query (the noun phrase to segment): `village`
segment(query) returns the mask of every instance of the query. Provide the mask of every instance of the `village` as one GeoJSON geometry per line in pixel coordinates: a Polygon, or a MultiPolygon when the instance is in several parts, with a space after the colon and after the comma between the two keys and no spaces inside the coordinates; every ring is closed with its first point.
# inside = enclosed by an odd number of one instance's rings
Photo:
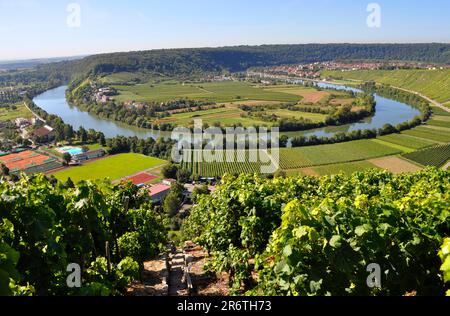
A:
{"type": "Polygon", "coordinates": [[[352,62],[331,61],[327,62],[316,62],[307,64],[278,66],[248,71],[248,75],[258,75],[263,74],[265,78],[270,78],[271,75],[275,79],[277,75],[282,75],[293,76],[308,79],[320,79],[322,75],[321,72],[326,71],[340,71],[344,72],[348,71],[369,70],[373,71],[376,70],[390,70],[411,69],[434,70],[439,70],[450,69],[450,65],[442,65],[426,63],[408,62],[368,62],[370,61],[352,62]]]}

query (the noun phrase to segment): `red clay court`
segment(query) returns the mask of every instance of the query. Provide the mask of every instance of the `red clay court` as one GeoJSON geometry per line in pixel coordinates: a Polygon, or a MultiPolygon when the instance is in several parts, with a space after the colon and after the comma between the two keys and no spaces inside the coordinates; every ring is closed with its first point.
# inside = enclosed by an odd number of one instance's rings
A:
{"type": "Polygon", "coordinates": [[[12,172],[16,171],[23,170],[34,167],[47,164],[55,161],[55,159],[29,150],[26,151],[15,153],[0,157],[0,162],[6,165],[12,172]]]}
{"type": "Polygon", "coordinates": [[[135,185],[145,184],[151,181],[158,179],[159,178],[155,176],[148,173],[141,173],[136,175],[125,179],[126,181],[130,181],[135,185]]]}

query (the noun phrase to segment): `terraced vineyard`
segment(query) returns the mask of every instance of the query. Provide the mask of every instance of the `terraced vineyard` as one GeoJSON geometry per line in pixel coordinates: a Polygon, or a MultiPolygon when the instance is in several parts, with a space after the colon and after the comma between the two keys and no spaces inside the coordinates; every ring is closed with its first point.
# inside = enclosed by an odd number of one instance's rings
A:
{"type": "Polygon", "coordinates": [[[450,144],[435,147],[403,155],[406,158],[412,161],[420,164],[424,166],[442,167],[446,162],[450,160],[450,144]]]}
{"type": "Polygon", "coordinates": [[[329,71],[323,72],[323,76],[330,77],[351,79],[367,81],[375,81],[381,83],[388,84],[422,93],[435,100],[442,103],[450,101],[450,70],[437,70],[433,71],[425,70],[395,70],[393,71],[383,70],[377,71],[350,71],[346,72],[334,71],[329,71]]]}

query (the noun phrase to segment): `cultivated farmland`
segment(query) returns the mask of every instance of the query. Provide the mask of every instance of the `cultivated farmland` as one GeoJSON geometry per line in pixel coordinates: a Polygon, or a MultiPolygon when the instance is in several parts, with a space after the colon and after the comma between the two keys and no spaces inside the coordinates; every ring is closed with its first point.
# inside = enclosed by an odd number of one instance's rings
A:
{"type": "Polygon", "coordinates": [[[200,155],[200,151],[185,151],[183,167],[192,171],[192,174],[209,177],[221,177],[226,173],[234,174],[249,173],[255,173],[260,174],[263,166],[269,166],[273,163],[266,151],[248,150],[225,151],[217,151],[213,153],[214,158],[214,162],[207,162],[213,160],[207,160],[205,155],[200,155]],[[191,162],[187,162],[190,156],[191,162]]]}
{"type": "Polygon", "coordinates": [[[418,137],[427,139],[432,140],[437,142],[441,142],[445,143],[450,142],[450,133],[449,131],[434,129],[426,127],[417,127],[417,128],[403,132],[403,134],[418,137]]]}
{"type": "Polygon", "coordinates": [[[336,71],[324,71],[322,76],[338,78],[344,78],[367,81],[374,81],[399,87],[419,92],[439,102],[444,103],[450,101],[450,70],[446,69],[447,70],[395,70],[391,71],[387,70],[369,71],[348,71],[344,72],[336,71]]]}
{"type": "Polygon", "coordinates": [[[361,140],[351,142],[327,145],[292,148],[281,149],[281,169],[295,169],[307,167],[348,162],[365,160],[366,159],[391,155],[399,154],[401,151],[391,147],[380,144],[372,140],[361,140]]]}
{"type": "Polygon", "coordinates": [[[143,102],[166,102],[184,98],[192,100],[214,102],[230,102],[244,100],[291,102],[298,102],[302,98],[297,95],[288,93],[265,90],[260,87],[251,85],[250,83],[240,82],[192,83],[183,83],[170,81],[172,82],[156,83],[150,82],[150,83],[127,86],[120,85],[114,86],[120,94],[115,99],[123,102],[129,100],[133,100],[143,102]]]}
{"type": "Polygon", "coordinates": [[[429,140],[413,137],[403,134],[393,134],[385,136],[379,137],[380,140],[394,144],[395,144],[413,149],[419,149],[436,145],[436,142],[429,140]]]}
{"type": "Polygon", "coordinates": [[[442,167],[446,162],[450,160],[450,144],[439,146],[419,151],[413,153],[405,154],[404,157],[410,160],[420,164],[424,166],[442,167]]]}

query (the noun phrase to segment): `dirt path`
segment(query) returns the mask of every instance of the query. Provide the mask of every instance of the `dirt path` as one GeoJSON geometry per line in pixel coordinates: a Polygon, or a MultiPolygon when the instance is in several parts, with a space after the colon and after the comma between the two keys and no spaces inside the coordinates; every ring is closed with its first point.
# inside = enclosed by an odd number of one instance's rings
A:
{"type": "Polygon", "coordinates": [[[46,120],[45,120],[41,117],[38,115],[33,111],[29,108],[26,102],[24,102],[24,105],[28,110],[30,112],[37,118],[43,122],[46,123],[46,120]]]}
{"type": "Polygon", "coordinates": [[[169,274],[166,255],[162,255],[154,260],[149,261],[144,263],[144,269],[141,277],[143,281],[138,281],[131,284],[126,293],[130,296],[168,296],[168,278],[169,274]]]}

